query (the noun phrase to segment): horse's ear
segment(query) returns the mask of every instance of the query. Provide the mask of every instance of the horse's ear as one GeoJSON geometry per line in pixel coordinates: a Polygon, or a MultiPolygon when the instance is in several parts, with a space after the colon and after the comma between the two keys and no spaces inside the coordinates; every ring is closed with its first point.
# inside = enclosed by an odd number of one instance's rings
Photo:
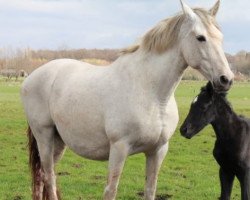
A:
{"type": "Polygon", "coordinates": [[[220,0],[217,0],[217,2],[215,4],[209,11],[210,14],[215,17],[216,16],[220,6],[220,0]]]}
{"type": "Polygon", "coordinates": [[[180,1],[182,8],[184,14],[188,17],[192,19],[194,19],[196,16],[193,10],[185,3],[181,0],[180,1]]]}

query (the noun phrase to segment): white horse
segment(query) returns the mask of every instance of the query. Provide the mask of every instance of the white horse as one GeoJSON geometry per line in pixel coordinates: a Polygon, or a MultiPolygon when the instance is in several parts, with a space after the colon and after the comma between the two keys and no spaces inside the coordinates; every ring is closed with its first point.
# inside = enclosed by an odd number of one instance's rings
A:
{"type": "Polygon", "coordinates": [[[158,172],[168,149],[169,140],[174,132],[178,122],[178,112],[174,96],[174,92],[181,79],[183,72],[189,65],[201,72],[207,79],[211,81],[217,90],[228,90],[232,82],[233,74],[230,69],[222,48],[222,35],[214,19],[219,7],[219,0],[209,11],[200,8],[192,9],[181,2],[183,13],[177,15],[162,21],[143,36],[139,44],[124,50],[121,56],[108,67],[100,67],[74,60],[62,59],[52,61],[35,70],[24,82],[21,91],[21,95],[29,125],[30,153],[30,161],[33,177],[33,199],[42,200],[44,194],[48,200],[59,200],[56,189],[56,179],[54,171],[54,166],[63,153],[66,145],[76,153],[83,157],[95,160],[109,160],[107,184],[103,196],[104,200],[115,200],[119,179],[127,156],[142,152],[146,155],[146,171],[145,200],[153,200],[155,196],[158,172]]]}

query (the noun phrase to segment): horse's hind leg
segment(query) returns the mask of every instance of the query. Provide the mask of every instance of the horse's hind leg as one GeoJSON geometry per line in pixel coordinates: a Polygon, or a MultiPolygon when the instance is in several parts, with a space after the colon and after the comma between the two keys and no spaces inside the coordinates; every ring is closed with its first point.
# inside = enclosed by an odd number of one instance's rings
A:
{"type": "Polygon", "coordinates": [[[43,174],[44,189],[43,190],[43,198],[45,199],[54,200],[58,200],[56,189],[56,177],[54,171],[54,148],[55,134],[55,130],[54,126],[48,127],[47,125],[46,127],[34,128],[33,130],[34,136],[35,136],[38,148],[43,174]]]}
{"type": "Polygon", "coordinates": [[[42,200],[43,196],[43,190],[44,186],[43,181],[43,171],[41,165],[39,153],[36,140],[34,136],[30,127],[28,127],[27,134],[28,138],[29,156],[29,164],[31,172],[32,180],[32,199],[35,200],[42,200]]]}
{"type": "Polygon", "coordinates": [[[154,200],[155,198],[155,194],[156,190],[158,173],[162,163],[165,157],[168,150],[168,143],[167,143],[155,151],[148,154],[146,154],[146,176],[145,195],[145,200],[154,200]]]}
{"type": "Polygon", "coordinates": [[[230,200],[231,193],[234,179],[234,176],[235,178],[234,174],[226,172],[226,171],[222,169],[224,168],[220,168],[219,174],[220,178],[221,188],[221,195],[220,200],[230,200]]]}
{"type": "MultiPolygon", "coordinates": [[[[55,164],[61,159],[63,155],[65,150],[65,146],[66,146],[65,144],[58,133],[56,129],[56,133],[54,139],[54,164],[55,164]]],[[[61,199],[61,197],[58,187],[57,188],[57,195],[58,199],[61,199]]]]}
{"type": "Polygon", "coordinates": [[[57,130],[56,129],[55,127],[55,133],[56,133],[54,137],[54,163],[56,164],[62,157],[64,153],[66,145],[65,144],[61,138],[57,130]]]}
{"type": "Polygon", "coordinates": [[[244,200],[250,200],[250,169],[246,168],[248,169],[246,169],[238,176],[239,182],[240,180],[241,190],[241,199],[244,200]]]}

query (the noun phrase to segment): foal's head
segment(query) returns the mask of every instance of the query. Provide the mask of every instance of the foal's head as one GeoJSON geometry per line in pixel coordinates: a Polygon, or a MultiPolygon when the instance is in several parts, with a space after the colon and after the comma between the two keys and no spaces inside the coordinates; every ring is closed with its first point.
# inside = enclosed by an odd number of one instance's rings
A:
{"type": "Polygon", "coordinates": [[[206,86],[202,88],[200,93],[193,101],[191,105],[190,110],[185,120],[180,129],[181,134],[185,137],[189,139],[199,132],[200,131],[207,125],[214,121],[216,116],[220,114],[218,110],[218,106],[220,108],[227,106],[225,107],[230,107],[225,97],[225,93],[219,93],[214,90],[210,81],[206,86]]]}

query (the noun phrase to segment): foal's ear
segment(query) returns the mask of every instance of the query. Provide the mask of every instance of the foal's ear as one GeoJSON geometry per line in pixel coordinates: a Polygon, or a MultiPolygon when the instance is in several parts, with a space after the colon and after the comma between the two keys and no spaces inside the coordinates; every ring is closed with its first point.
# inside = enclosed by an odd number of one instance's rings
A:
{"type": "Polygon", "coordinates": [[[211,82],[209,81],[206,86],[206,89],[208,93],[212,96],[214,92],[213,86],[211,82]]]}
{"type": "Polygon", "coordinates": [[[184,14],[191,19],[195,19],[196,17],[196,16],[193,10],[185,3],[181,0],[180,1],[182,8],[184,14]]]}
{"type": "Polygon", "coordinates": [[[215,17],[216,16],[220,6],[220,0],[217,0],[217,2],[215,4],[209,11],[210,14],[215,17]]]}

